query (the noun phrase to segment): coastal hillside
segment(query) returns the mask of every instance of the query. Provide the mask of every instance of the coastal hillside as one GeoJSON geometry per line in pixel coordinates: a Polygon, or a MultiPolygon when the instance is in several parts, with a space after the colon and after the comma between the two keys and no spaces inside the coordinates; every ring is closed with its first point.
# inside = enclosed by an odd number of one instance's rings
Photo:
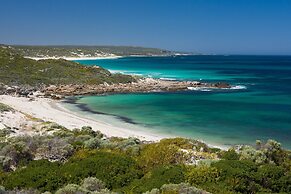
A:
{"type": "Polygon", "coordinates": [[[195,81],[168,81],[123,74],[119,73],[113,73],[99,66],[85,66],[75,62],[62,59],[53,59],[35,60],[26,58],[19,54],[12,48],[9,46],[2,46],[0,49],[0,92],[7,94],[15,94],[26,95],[35,91],[39,91],[44,92],[45,95],[54,95],[55,94],[68,96],[71,95],[97,94],[120,93],[146,92],[169,91],[177,91],[188,90],[189,88],[210,88],[215,89],[228,88],[232,87],[227,83],[203,83],[195,81]]]}
{"type": "Polygon", "coordinates": [[[3,45],[0,49],[0,83],[11,85],[27,85],[34,86],[56,84],[100,84],[105,82],[110,84],[111,83],[126,83],[134,81],[136,79],[133,77],[128,75],[116,74],[112,74],[107,70],[101,67],[97,66],[90,67],[86,67],[77,63],[61,59],[55,60],[57,59],[41,60],[38,61],[34,60],[25,58],[21,55],[16,52],[11,48],[3,45]]]}
{"type": "Polygon", "coordinates": [[[153,56],[157,55],[159,56],[168,55],[172,55],[179,52],[174,52],[172,51],[154,48],[139,47],[127,46],[73,46],[35,46],[17,45],[13,45],[12,48],[18,53],[24,56],[40,58],[59,57],[69,57],[73,58],[88,57],[102,57],[125,56],[145,56],[143,55],[149,56],[153,56]]]}

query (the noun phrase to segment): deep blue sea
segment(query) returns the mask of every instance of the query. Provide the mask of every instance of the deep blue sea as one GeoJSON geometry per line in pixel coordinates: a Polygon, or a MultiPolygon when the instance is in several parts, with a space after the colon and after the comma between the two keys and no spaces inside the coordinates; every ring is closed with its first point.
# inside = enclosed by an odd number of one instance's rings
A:
{"type": "MultiPolygon", "coordinates": [[[[256,139],[266,140],[271,138],[281,142],[283,147],[291,148],[291,56],[176,56],[174,57],[131,57],[115,59],[77,61],[85,65],[99,65],[112,71],[164,79],[195,80],[207,82],[227,82],[233,85],[233,89],[193,91],[193,90],[169,93],[123,94],[104,96],[86,96],[78,99],[76,102],[96,111],[126,117],[137,125],[145,127],[155,132],[159,133],[189,137],[220,145],[247,144],[254,144],[256,139]]],[[[84,111],[83,114],[91,114],[84,111]]]]}

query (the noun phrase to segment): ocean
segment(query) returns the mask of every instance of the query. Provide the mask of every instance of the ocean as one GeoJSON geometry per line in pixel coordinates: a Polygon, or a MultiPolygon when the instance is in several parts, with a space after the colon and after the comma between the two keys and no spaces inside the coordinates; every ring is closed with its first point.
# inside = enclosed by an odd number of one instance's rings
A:
{"type": "Polygon", "coordinates": [[[178,92],[162,93],[120,94],[100,96],[85,96],[75,99],[75,104],[67,104],[66,106],[80,113],[110,122],[114,119],[114,123],[126,127],[131,127],[134,131],[134,126],[141,127],[155,133],[193,138],[217,145],[254,144],[257,139],[265,140],[274,139],[282,143],[284,148],[291,148],[291,56],[202,56],[141,57],[129,57],[114,59],[76,61],[84,65],[98,65],[115,72],[139,75],[155,78],[177,80],[196,80],[204,82],[227,82],[233,85],[232,89],[209,90],[191,90],[178,92]],[[87,111],[82,110],[77,107],[86,107],[87,111]]]}

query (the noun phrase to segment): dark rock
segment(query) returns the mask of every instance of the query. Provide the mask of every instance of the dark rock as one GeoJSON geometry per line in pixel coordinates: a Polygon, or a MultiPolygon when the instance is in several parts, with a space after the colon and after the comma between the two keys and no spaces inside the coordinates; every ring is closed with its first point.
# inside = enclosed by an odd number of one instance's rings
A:
{"type": "Polygon", "coordinates": [[[214,86],[214,87],[221,88],[229,88],[232,86],[230,84],[223,82],[217,82],[219,83],[215,83],[214,86]]]}

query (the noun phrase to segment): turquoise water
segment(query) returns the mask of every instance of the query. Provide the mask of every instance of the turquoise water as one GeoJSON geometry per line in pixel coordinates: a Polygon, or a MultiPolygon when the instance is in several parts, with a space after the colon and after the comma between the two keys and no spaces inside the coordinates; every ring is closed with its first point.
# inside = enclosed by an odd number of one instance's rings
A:
{"type": "MultiPolygon", "coordinates": [[[[77,99],[76,103],[91,110],[113,115],[121,120],[138,126],[142,126],[163,134],[184,136],[204,140],[211,143],[223,145],[242,144],[253,144],[257,138],[265,140],[271,138],[282,142],[284,147],[291,148],[291,57],[282,56],[178,56],[176,57],[132,57],[108,60],[77,61],[85,65],[99,65],[114,71],[141,75],[158,78],[186,80],[200,80],[212,82],[223,81],[230,83],[238,89],[203,91],[189,91],[169,93],[123,94],[104,96],[87,96],[77,99]]],[[[82,114],[93,114],[87,111],[82,114]]]]}

